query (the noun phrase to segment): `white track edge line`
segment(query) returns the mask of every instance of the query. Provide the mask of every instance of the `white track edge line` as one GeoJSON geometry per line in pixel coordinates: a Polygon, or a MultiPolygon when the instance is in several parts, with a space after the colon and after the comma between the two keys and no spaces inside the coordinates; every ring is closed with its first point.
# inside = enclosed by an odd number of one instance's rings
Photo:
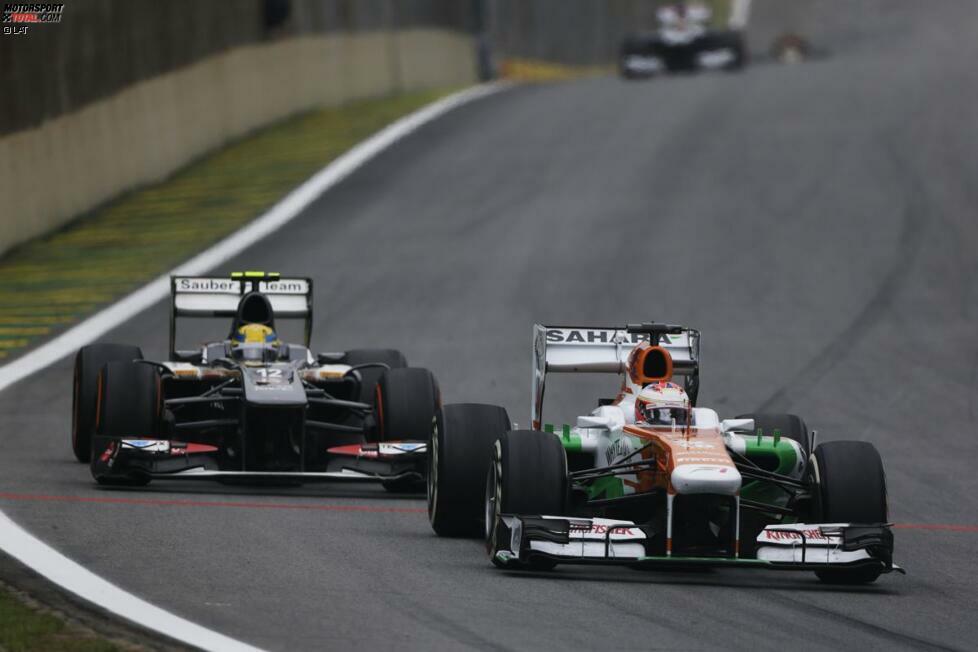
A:
{"type": "Polygon", "coordinates": [[[108,611],[122,615],[144,627],[164,634],[170,638],[195,647],[222,652],[258,652],[260,649],[203,627],[158,607],[131,594],[91,572],[58,552],[23,529],[0,511],[0,546],[5,552],[61,587],[108,611]]]}
{"type": "MultiPolygon", "coordinates": [[[[510,85],[502,82],[479,85],[456,93],[428,105],[392,123],[334,160],[246,226],[175,268],[42,345],[0,368],[0,393],[17,382],[73,353],[168,296],[170,275],[202,274],[225,262],[289,222],[323,194],[377,155],[424,125],[460,106],[505,89],[510,85]]],[[[17,525],[0,510],[0,549],[63,588],[138,625],[200,648],[221,651],[253,651],[259,649],[181,618],[128,593],[67,558],[17,525]]]]}

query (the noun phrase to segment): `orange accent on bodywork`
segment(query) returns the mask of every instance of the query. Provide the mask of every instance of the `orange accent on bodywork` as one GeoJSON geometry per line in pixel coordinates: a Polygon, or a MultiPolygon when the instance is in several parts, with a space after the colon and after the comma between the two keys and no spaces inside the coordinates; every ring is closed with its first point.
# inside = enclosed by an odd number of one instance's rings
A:
{"type": "Polygon", "coordinates": [[[650,383],[671,380],[673,373],[672,355],[664,348],[651,345],[647,342],[640,342],[629,355],[627,368],[629,376],[633,383],[639,386],[644,386],[650,383]],[[661,354],[665,360],[665,374],[658,376],[649,376],[644,373],[645,364],[648,356],[654,354],[661,354]]]}
{"type": "Polygon", "coordinates": [[[385,432],[384,431],[384,418],[382,396],[379,383],[375,387],[375,402],[378,418],[378,431],[379,439],[383,440],[385,432]]]}
{"type": "Polygon", "coordinates": [[[162,397],[162,378],[160,374],[156,374],[156,389],[157,415],[157,433],[160,431],[159,422],[162,421],[164,404],[162,397]]]}
{"type": "Polygon", "coordinates": [[[97,400],[95,422],[95,432],[98,432],[101,420],[101,412],[103,389],[103,374],[100,370],[97,380],[97,400]]]}
{"type": "Polygon", "coordinates": [[[721,432],[717,429],[691,429],[687,435],[687,429],[658,428],[627,425],[623,429],[625,434],[642,439],[648,446],[642,453],[642,459],[656,459],[655,469],[637,472],[639,491],[646,492],[657,490],[665,490],[670,493],[676,493],[671,484],[672,471],[678,466],[687,464],[696,465],[704,464],[736,468],[726,449],[721,432]]]}

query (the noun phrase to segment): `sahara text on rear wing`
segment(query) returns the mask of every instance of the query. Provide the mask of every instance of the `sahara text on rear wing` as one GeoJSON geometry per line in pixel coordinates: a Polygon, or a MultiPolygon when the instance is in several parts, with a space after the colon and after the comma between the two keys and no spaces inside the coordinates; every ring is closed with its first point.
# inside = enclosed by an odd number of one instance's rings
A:
{"type": "Polygon", "coordinates": [[[699,370],[700,334],[698,330],[675,325],[648,323],[613,326],[579,326],[535,324],[533,328],[533,357],[531,419],[534,429],[541,426],[546,373],[602,373],[625,374],[629,353],[640,341],[647,341],[668,351],[672,359],[674,375],[685,377],[686,390],[695,404],[698,386],[699,370]]]}

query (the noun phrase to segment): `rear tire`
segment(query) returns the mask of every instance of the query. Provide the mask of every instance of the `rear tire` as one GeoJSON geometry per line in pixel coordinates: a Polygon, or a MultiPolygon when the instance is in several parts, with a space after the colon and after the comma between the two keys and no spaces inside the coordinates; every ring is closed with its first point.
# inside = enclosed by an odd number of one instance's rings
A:
{"type": "Polygon", "coordinates": [[[426,441],[430,438],[436,409],[440,402],[440,392],[434,376],[429,370],[422,368],[392,369],[382,374],[376,386],[375,408],[377,421],[377,441],[407,440],[426,441]]]}
{"type": "MultiPolygon", "coordinates": [[[[492,461],[486,478],[485,509],[485,531],[488,553],[493,564],[500,565],[494,555],[508,543],[502,545],[497,536],[498,516],[502,514],[533,516],[559,516],[566,513],[568,486],[567,456],[559,440],[553,433],[529,430],[505,432],[495,443],[492,450],[492,461]]],[[[537,559],[529,561],[528,568],[535,570],[551,570],[557,562],[547,559],[537,559]]]]}
{"type": "MultiPolygon", "coordinates": [[[[885,474],[881,458],[875,446],[867,442],[853,441],[832,441],[817,446],[810,462],[810,476],[813,486],[813,514],[815,522],[828,523],[878,524],[887,523],[888,513],[885,474]]],[[[882,568],[836,569],[816,571],[816,575],[823,582],[835,584],[860,584],[874,582],[881,573],[882,568]]]]}
{"type": "MultiPolygon", "coordinates": [[[[375,410],[376,432],[367,440],[380,441],[429,441],[434,427],[435,413],[440,403],[440,394],[437,382],[432,372],[423,368],[399,368],[383,372],[376,386],[375,410]]],[[[425,481],[416,478],[383,482],[384,488],[392,492],[421,492],[425,490],[425,481]]]]}
{"type": "Polygon", "coordinates": [[[141,350],[135,346],[106,343],[100,343],[82,347],[76,355],[74,364],[73,381],[72,428],[71,441],[73,453],[79,462],[88,463],[91,458],[92,439],[95,429],[98,406],[97,386],[99,373],[105,364],[116,361],[129,361],[143,358],[141,350]]]}
{"type": "MultiPolygon", "coordinates": [[[[101,399],[99,403],[93,453],[97,455],[106,449],[111,441],[127,438],[159,438],[163,403],[160,384],[160,376],[156,368],[149,365],[125,361],[113,361],[103,366],[98,378],[98,393],[101,399]]],[[[150,478],[142,473],[122,474],[116,477],[92,474],[100,485],[135,486],[149,484],[150,478]]]]}
{"type": "Polygon", "coordinates": [[[435,426],[428,448],[427,498],[429,520],[435,533],[440,536],[463,537],[484,537],[483,510],[485,477],[489,468],[493,443],[513,426],[505,409],[497,406],[478,404],[451,404],[437,410],[435,426]]]}
{"type": "Polygon", "coordinates": [[[375,400],[375,387],[386,370],[382,365],[386,365],[390,370],[406,368],[408,364],[405,355],[398,350],[390,349],[356,349],[347,351],[341,363],[351,366],[356,366],[366,364],[376,364],[378,365],[357,370],[361,377],[361,385],[359,401],[373,405],[375,400]]]}

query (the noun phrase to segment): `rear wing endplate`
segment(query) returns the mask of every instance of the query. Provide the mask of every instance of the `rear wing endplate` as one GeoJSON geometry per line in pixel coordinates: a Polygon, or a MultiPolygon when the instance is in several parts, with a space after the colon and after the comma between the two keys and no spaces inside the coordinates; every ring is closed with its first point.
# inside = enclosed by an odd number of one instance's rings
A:
{"type": "Polygon", "coordinates": [[[234,318],[240,299],[246,292],[259,291],[268,297],[276,319],[304,319],[305,347],[310,345],[312,325],[312,296],[313,284],[311,278],[299,277],[283,278],[276,274],[246,272],[235,274],[231,277],[191,276],[171,276],[171,308],[169,344],[171,359],[179,358],[175,349],[177,318],[190,317],[234,318]]]}
{"type": "Polygon", "coordinates": [[[533,328],[533,354],[531,420],[535,429],[541,426],[546,373],[625,373],[629,354],[638,343],[649,340],[668,351],[673,361],[673,374],[686,377],[686,387],[693,403],[698,385],[700,334],[698,330],[679,326],[648,323],[617,326],[576,326],[535,324],[533,328]]]}

